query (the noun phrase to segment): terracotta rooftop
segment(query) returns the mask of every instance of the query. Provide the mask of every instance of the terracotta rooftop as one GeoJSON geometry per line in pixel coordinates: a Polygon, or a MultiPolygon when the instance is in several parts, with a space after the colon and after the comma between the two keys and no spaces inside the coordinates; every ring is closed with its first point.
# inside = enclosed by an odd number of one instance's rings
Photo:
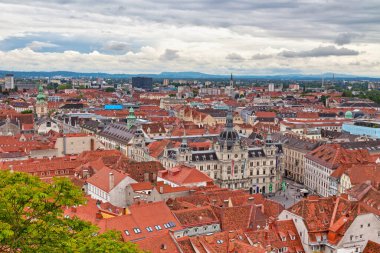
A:
{"type": "Polygon", "coordinates": [[[110,173],[112,173],[114,177],[114,187],[118,185],[124,179],[129,176],[128,174],[111,169],[107,167],[103,167],[103,168],[85,181],[101,189],[106,192],[110,192],[113,188],[110,188],[110,183],[109,176],[110,178],[110,173]]]}
{"type": "Polygon", "coordinates": [[[169,181],[178,185],[188,185],[198,183],[206,183],[211,184],[213,181],[210,177],[195,168],[186,166],[184,165],[180,165],[166,170],[159,171],[158,176],[164,179],[165,180],[169,181]]]}
{"type": "Polygon", "coordinates": [[[380,244],[373,241],[369,240],[367,243],[366,247],[364,248],[363,253],[379,253],[380,251],[380,244]]]}
{"type": "Polygon", "coordinates": [[[207,225],[205,224],[219,223],[219,221],[212,209],[208,206],[204,206],[206,207],[198,207],[173,211],[173,213],[179,221],[183,227],[189,227],[207,225]]]}

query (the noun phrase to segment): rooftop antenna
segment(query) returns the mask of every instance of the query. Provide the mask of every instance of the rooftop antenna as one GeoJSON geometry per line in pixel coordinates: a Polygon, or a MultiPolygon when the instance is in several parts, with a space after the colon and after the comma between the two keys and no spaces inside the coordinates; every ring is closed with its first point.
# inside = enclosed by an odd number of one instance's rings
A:
{"type": "Polygon", "coordinates": [[[335,74],[333,72],[333,79],[332,86],[336,85],[335,84],[335,74]]]}
{"type": "Polygon", "coordinates": [[[324,76],[322,72],[322,86],[320,87],[324,88],[324,76]]]}

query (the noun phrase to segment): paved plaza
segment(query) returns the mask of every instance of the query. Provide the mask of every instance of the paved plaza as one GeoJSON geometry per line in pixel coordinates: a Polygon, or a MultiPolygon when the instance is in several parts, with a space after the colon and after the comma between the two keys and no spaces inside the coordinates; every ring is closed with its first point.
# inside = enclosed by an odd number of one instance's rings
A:
{"type": "Polygon", "coordinates": [[[286,191],[284,192],[282,191],[276,192],[274,196],[268,197],[268,198],[273,200],[284,205],[285,208],[288,208],[296,203],[302,199],[303,197],[299,190],[304,188],[306,187],[302,185],[293,181],[286,179],[283,180],[287,183],[286,191]]]}

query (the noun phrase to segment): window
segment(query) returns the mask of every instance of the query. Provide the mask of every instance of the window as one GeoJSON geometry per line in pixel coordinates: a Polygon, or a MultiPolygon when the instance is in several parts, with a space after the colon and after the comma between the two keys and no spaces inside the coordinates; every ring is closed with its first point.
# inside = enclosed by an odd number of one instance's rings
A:
{"type": "Polygon", "coordinates": [[[369,222],[367,226],[370,227],[370,223],[369,222]]]}
{"type": "Polygon", "coordinates": [[[362,225],[361,223],[360,228],[363,228],[363,224],[362,225]]]}
{"type": "Polygon", "coordinates": [[[141,230],[139,228],[135,228],[133,229],[136,234],[142,233],[141,232],[141,230]]]}
{"type": "Polygon", "coordinates": [[[131,235],[130,234],[128,230],[126,230],[124,231],[127,236],[131,235]]]}
{"type": "Polygon", "coordinates": [[[217,240],[217,244],[222,244],[223,242],[223,240],[217,240]]]}
{"type": "Polygon", "coordinates": [[[159,230],[163,230],[162,229],[160,225],[156,225],[155,227],[157,231],[158,230],[159,232],[159,230]]]}
{"type": "Polygon", "coordinates": [[[152,227],[148,227],[145,229],[149,232],[153,232],[153,231],[152,227]]]}

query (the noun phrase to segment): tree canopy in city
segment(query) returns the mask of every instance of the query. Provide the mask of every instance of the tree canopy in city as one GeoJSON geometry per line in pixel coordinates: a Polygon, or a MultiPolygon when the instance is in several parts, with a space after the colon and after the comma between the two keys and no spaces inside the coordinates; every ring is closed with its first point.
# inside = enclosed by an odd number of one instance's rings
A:
{"type": "Polygon", "coordinates": [[[63,212],[64,208],[68,206],[79,205],[84,203],[83,193],[66,178],[54,178],[51,184],[43,182],[38,178],[25,173],[8,171],[0,171],[0,252],[121,252],[130,253],[141,252],[134,244],[121,241],[121,233],[114,231],[110,231],[102,234],[98,234],[98,228],[88,222],[75,218],[68,218],[64,217],[63,212]]]}

